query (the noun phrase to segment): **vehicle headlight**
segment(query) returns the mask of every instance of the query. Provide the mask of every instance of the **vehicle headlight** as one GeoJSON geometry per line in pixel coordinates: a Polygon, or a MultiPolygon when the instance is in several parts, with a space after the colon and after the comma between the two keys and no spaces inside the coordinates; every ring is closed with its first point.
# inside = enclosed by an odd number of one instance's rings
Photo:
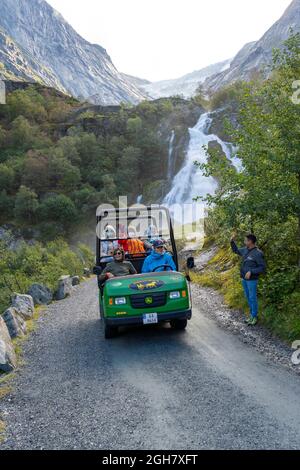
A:
{"type": "Polygon", "coordinates": [[[115,298],[115,304],[118,305],[125,305],[126,303],[126,299],[125,297],[121,297],[119,298],[115,298]]]}
{"type": "Polygon", "coordinates": [[[170,295],[170,299],[176,299],[180,298],[180,292],[178,291],[173,291],[175,292],[171,292],[170,295]]]}

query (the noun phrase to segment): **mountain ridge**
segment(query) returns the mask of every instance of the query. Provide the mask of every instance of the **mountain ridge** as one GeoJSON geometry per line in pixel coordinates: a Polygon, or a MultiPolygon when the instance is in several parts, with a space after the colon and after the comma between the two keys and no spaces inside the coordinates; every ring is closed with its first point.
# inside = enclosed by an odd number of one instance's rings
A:
{"type": "Polygon", "coordinates": [[[274,48],[281,48],[290,35],[291,27],[294,32],[300,32],[300,0],[293,0],[286,9],[281,17],[270,27],[258,41],[254,41],[244,45],[242,49],[238,52],[232,61],[228,70],[219,73],[206,79],[204,86],[205,90],[211,95],[224,86],[239,80],[249,80],[255,72],[260,71],[266,79],[271,71],[272,56],[274,48]]]}
{"type": "Polygon", "coordinates": [[[78,98],[89,99],[93,96],[94,104],[119,104],[120,102],[137,103],[147,97],[135,85],[127,80],[116,68],[106,50],[100,45],[90,43],[80,36],[66,20],[44,0],[1,0],[1,9],[0,26],[8,37],[10,37],[19,49],[29,66],[43,82],[78,98]]]}
{"type": "Polygon", "coordinates": [[[208,66],[184,75],[178,78],[167,80],[163,80],[146,84],[140,84],[139,87],[151,97],[155,99],[163,97],[168,97],[176,95],[183,95],[184,98],[191,98],[200,84],[204,82],[207,77],[213,75],[217,72],[222,70],[225,67],[229,66],[231,58],[208,66]]]}

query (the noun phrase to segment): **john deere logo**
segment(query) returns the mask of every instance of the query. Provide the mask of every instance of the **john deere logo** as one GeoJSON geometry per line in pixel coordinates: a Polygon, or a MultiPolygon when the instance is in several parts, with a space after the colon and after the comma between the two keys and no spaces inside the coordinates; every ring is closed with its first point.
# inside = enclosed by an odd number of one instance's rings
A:
{"type": "Polygon", "coordinates": [[[151,305],[153,302],[153,298],[151,297],[146,297],[145,299],[145,303],[149,305],[151,305]]]}
{"type": "Polygon", "coordinates": [[[161,287],[164,285],[164,282],[160,280],[156,280],[148,279],[150,280],[137,281],[133,283],[129,286],[131,289],[140,291],[149,290],[161,287]]]}

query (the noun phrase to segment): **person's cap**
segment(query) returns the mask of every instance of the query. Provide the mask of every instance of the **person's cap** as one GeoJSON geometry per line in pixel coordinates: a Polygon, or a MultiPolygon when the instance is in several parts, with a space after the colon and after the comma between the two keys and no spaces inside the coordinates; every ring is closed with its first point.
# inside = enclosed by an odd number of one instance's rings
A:
{"type": "Polygon", "coordinates": [[[164,246],[164,242],[162,240],[158,239],[159,240],[155,240],[153,243],[153,247],[155,248],[162,247],[164,246]]]}

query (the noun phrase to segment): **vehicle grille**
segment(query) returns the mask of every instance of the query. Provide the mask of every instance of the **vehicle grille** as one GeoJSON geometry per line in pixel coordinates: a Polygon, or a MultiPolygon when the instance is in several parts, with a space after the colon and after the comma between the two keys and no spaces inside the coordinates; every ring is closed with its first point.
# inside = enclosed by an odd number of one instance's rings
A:
{"type": "Polygon", "coordinates": [[[134,295],[130,296],[131,306],[134,308],[140,309],[145,308],[151,308],[163,306],[166,304],[166,292],[160,292],[162,293],[142,294],[134,295]],[[148,298],[152,298],[152,303],[147,303],[146,300],[148,298]]]}

